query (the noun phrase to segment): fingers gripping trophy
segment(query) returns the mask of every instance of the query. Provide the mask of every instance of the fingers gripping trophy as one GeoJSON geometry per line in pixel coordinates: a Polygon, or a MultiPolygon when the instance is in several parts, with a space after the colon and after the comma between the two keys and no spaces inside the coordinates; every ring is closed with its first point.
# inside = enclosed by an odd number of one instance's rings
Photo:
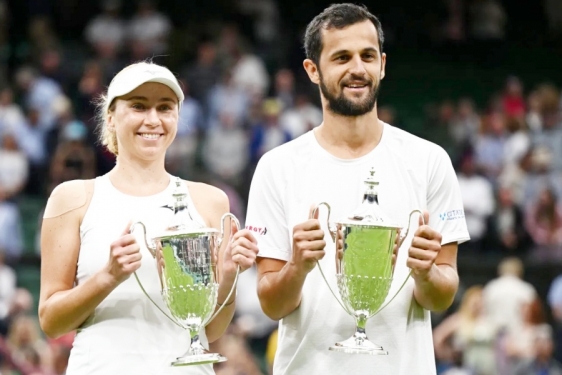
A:
{"type": "MultiPolygon", "coordinates": [[[[131,230],[137,225],[142,227],[147,247],[156,261],[156,265],[161,285],[161,294],[172,316],[161,309],[146,292],[135,271],[135,277],[144,293],[159,310],[177,325],[188,331],[191,336],[191,344],[186,353],[172,362],[172,366],[198,365],[226,361],[225,357],[217,353],[211,353],[203,347],[199,339],[199,332],[218,315],[224,306],[222,305],[216,310],[219,285],[217,267],[218,252],[224,237],[224,225],[228,217],[239,229],[239,221],[233,214],[227,213],[222,216],[220,233],[216,228],[206,228],[197,224],[190,216],[186,201],[187,187],[178,177],[173,195],[173,215],[168,228],[151,239],[147,238],[147,231],[143,222],[136,222],[131,226],[131,230]]],[[[239,265],[233,286],[225,300],[229,300],[235,289],[240,269],[239,265]]]]}
{"type": "MultiPolygon", "coordinates": [[[[388,295],[393,278],[395,262],[398,250],[409,232],[409,226],[401,237],[401,227],[388,219],[378,204],[377,182],[374,177],[375,171],[371,168],[369,177],[365,180],[366,188],[362,203],[356,212],[334,223],[330,223],[330,205],[326,202],[321,203],[313,210],[313,218],[321,204],[328,208],[328,226],[330,234],[336,246],[336,272],[337,286],[341,299],[332,289],[318,261],[319,269],[330,290],[344,310],[356,319],[356,330],[352,337],[329,347],[330,350],[350,353],[384,355],[389,354],[383,347],[370,341],[366,333],[366,322],[390,303],[403,287],[411,274],[409,274],[393,297],[382,307],[388,295]]],[[[408,217],[418,212],[423,217],[421,210],[413,210],[408,217]]]]}

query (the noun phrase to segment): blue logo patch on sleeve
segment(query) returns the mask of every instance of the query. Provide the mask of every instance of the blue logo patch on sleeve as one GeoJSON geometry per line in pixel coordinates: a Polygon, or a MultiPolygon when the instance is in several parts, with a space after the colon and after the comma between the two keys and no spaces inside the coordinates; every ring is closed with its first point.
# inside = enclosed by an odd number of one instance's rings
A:
{"type": "Polygon", "coordinates": [[[451,210],[447,212],[439,214],[441,221],[448,221],[461,219],[465,218],[464,210],[462,209],[454,209],[456,210],[451,210]]]}

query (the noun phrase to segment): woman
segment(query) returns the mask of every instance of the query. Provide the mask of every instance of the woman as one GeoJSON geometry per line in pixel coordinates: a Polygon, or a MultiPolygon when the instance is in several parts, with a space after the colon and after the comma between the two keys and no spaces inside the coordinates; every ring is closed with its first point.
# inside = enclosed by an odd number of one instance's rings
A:
{"type": "MultiPolygon", "coordinates": [[[[100,137],[103,144],[116,155],[116,165],[109,173],[93,180],[76,180],[63,183],[53,191],[46,206],[41,234],[42,269],[39,314],[42,328],[49,337],[56,337],[77,329],[77,333],[70,357],[67,375],[110,374],[213,374],[212,365],[173,367],[169,364],[189,348],[190,337],[188,332],[178,327],[153,306],[131,275],[135,270],[146,291],[157,304],[162,303],[157,268],[144,243],[142,231],[130,232],[131,221],[141,220],[152,231],[163,230],[171,212],[163,207],[170,204],[176,179],[165,171],[165,154],[177,132],[179,108],[184,98],[177,80],[169,70],[156,64],[142,62],[128,66],[116,75],[109,86],[107,96],[100,100],[100,137]]],[[[237,264],[244,271],[253,264],[258,250],[253,236],[247,230],[232,231],[230,241],[224,241],[219,260],[219,280],[218,303],[226,307],[200,334],[204,346],[222,336],[233,316],[235,295],[226,300],[234,281],[237,264]]],[[[229,211],[229,201],[221,190],[208,185],[187,181],[189,215],[202,226],[220,229],[222,215],[229,211]]]]}
{"type": "Polygon", "coordinates": [[[463,296],[459,310],[448,317],[435,328],[433,333],[436,358],[443,363],[455,363],[460,359],[463,368],[468,369],[475,375],[493,375],[498,374],[495,358],[495,349],[497,334],[497,328],[486,316],[483,311],[482,300],[482,288],[479,284],[467,289],[463,296]]]}

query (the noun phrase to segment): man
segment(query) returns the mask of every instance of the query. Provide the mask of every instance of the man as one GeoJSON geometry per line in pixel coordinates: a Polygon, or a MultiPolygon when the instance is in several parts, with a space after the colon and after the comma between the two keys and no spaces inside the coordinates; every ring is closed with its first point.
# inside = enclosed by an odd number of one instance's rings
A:
{"type": "Polygon", "coordinates": [[[436,373],[429,310],[443,310],[450,306],[458,287],[458,276],[456,268],[457,244],[469,239],[464,218],[458,184],[450,159],[442,148],[378,120],[376,106],[380,83],[385,74],[386,55],[382,52],[383,36],[379,20],[363,7],[350,4],[336,4],[326,9],[308,24],[305,37],[306,60],[303,65],[311,81],[319,85],[323,110],[323,124],[294,140],[270,151],[260,159],[252,181],[246,225],[256,231],[260,249],[258,261],[258,293],[263,311],[273,319],[280,320],[278,345],[273,371],[276,375],[293,374],[333,374],[430,375],[436,373]],[[410,269],[414,273],[391,303],[367,322],[366,331],[370,340],[384,348],[389,355],[373,356],[341,353],[327,350],[330,346],[351,336],[355,327],[353,318],[345,313],[331,294],[316,265],[319,261],[332,289],[336,289],[335,275],[335,248],[326,230],[324,209],[320,210],[322,220],[306,218],[312,205],[326,200],[332,207],[331,218],[347,218],[360,204],[366,178],[372,166],[379,182],[378,200],[382,210],[393,220],[406,228],[409,214],[413,209],[427,210],[425,220],[429,225],[418,226],[412,221],[413,227],[397,257],[394,278],[388,299],[398,292],[410,269]]]}
{"type": "Polygon", "coordinates": [[[483,306],[486,314],[500,329],[519,330],[524,320],[524,309],[525,305],[530,305],[538,296],[535,287],[530,283],[523,279],[524,273],[524,264],[518,257],[507,257],[499,263],[497,268],[498,276],[486,284],[483,290],[483,306]]]}

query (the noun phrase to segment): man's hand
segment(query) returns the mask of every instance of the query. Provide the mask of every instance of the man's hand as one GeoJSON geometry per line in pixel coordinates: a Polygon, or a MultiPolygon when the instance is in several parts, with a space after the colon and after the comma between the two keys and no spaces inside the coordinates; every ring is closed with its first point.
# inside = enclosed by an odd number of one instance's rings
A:
{"type": "Polygon", "coordinates": [[[324,232],[321,228],[318,218],[318,211],[313,217],[314,209],[316,207],[312,207],[309,215],[310,219],[300,224],[296,225],[293,229],[293,250],[291,262],[299,272],[306,274],[310,272],[315,266],[318,260],[322,259],[324,257],[325,253],[324,249],[326,245],[324,238],[324,232]]]}
{"type": "Polygon", "coordinates": [[[441,234],[434,230],[426,224],[429,220],[429,213],[424,211],[423,222],[421,216],[419,222],[420,226],[415,233],[413,240],[408,252],[407,266],[412,269],[414,279],[420,280],[424,280],[428,279],[435,263],[435,261],[441,249],[441,242],[442,238],[441,234]]]}

